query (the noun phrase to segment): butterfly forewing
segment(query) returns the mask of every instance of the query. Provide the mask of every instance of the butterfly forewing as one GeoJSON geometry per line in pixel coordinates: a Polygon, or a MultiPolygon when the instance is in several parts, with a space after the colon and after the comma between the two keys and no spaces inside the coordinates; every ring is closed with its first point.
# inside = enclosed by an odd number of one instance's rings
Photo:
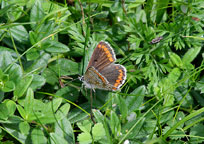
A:
{"type": "Polygon", "coordinates": [[[89,63],[87,69],[92,66],[99,71],[103,69],[105,67],[106,67],[112,63],[116,61],[115,55],[113,50],[108,43],[101,41],[103,42],[99,42],[99,43],[95,49],[93,53],[89,63]]]}

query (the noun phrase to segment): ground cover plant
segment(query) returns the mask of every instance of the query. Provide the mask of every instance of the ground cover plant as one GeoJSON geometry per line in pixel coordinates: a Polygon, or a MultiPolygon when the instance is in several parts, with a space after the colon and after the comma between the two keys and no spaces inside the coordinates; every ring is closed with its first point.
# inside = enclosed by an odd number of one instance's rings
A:
{"type": "Polygon", "coordinates": [[[3,144],[25,143],[42,144],[46,143],[59,144],[70,144],[74,143],[87,144],[91,143],[98,144],[106,144],[167,143],[190,143],[197,144],[204,142],[204,107],[203,46],[203,18],[204,2],[200,0],[129,0],[102,1],[92,0],[70,0],[66,1],[52,0],[1,0],[0,19],[0,139],[3,144]],[[101,40],[109,42],[115,51],[118,63],[125,66],[127,70],[127,77],[126,81],[119,91],[114,92],[99,90],[92,92],[88,89],[84,89],[78,77],[83,75],[95,47],[101,40]],[[91,100],[93,116],[91,120],[91,100]]]}

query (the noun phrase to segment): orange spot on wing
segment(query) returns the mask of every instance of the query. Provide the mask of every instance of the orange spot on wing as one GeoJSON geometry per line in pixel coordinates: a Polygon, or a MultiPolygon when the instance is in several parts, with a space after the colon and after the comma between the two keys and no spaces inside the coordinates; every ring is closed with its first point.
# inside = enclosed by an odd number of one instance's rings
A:
{"type": "Polygon", "coordinates": [[[98,48],[101,48],[101,44],[98,44],[98,48]]]}
{"type": "Polygon", "coordinates": [[[109,58],[109,61],[113,62],[114,61],[113,58],[109,58]]]}
{"type": "Polygon", "coordinates": [[[117,90],[117,88],[115,87],[111,88],[114,90],[117,90]]]}
{"type": "Polygon", "coordinates": [[[102,74],[100,74],[96,71],[94,71],[100,78],[104,83],[106,83],[105,79],[100,75],[102,74]]]}
{"type": "MultiPolygon", "coordinates": [[[[118,80],[117,78],[115,85],[114,83],[114,87],[118,87],[121,83],[122,79],[123,81],[123,75],[124,77],[123,71],[121,69],[117,71],[119,71],[119,73],[118,80]]],[[[118,67],[115,68],[118,69],[118,67]]]]}

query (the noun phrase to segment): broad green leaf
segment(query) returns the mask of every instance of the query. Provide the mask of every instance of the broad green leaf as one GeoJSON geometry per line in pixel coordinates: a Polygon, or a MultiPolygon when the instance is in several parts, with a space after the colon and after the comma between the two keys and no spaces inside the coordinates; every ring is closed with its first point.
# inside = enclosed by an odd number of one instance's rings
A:
{"type": "Polygon", "coordinates": [[[56,134],[62,137],[62,136],[67,140],[69,144],[75,144],[75,140],[72,126],[70,122],[71,121],[68,121],[67,117],[64,118],[55,123],[55,134],[56,134]]]}
{"type": "Polygon", "coordinates": [[[4,51],[0,53],[0,67],[3,72],[11,63],[12,63],[13,59],[11,55],[8,51],[4,51]]]}
{"type": "Polygon", "coordinates": [[[0,106],[0,120],[7,120],[7,119],[9,115],[10,114],[8,109],[6,103],[1,103],[0,106]]]}
{"type": "Polygon", "coordinates": [[[23,25],[19,25],[17,26],[11,27],[10,29],[12,37],[16,40],[21,43],[26,43],[28,40],[28,33],[24,26],[23,25]]]}
{"type": "Polygon", "coordinates": [[[38,52],[36,48],[34,48],[32,49],[26,53],[26,57],[28,61],[35,60],[38,58],[39,58],[40,54],[40,52],[38,52]]]}
{"type": "Polygon", "coordinates": [[[47,139],[44,134],[42,130],[43,129],[38,128],[34,128],[31,133],[31,137],[32,141],[33,144],[43,144],[47,143],[47,139]]]}
{"type": "Polygon", "coordinates": [[[82,121],[84,122],[77,123],[77,125],[80,129],[81,130],[84,132],[89,133],[91,132],[91,125],[92,125],[90,121],[86,120],[82,121]]]}
{"type": "Polygon", "coordinates": [[[55,111],[54,112],[58,109],[62,102],[62,98],[56,98],[54,99],[45,105],[47,105],[47,109],[46,106],[44,110],[46,112],[48,109],[51,110],[55,111]]]}
{"type": "Polygon", "coordinates": [[[20,124],[18,123],[23,122],[23,119],[22,118],[18,116],[12,115],[13,116],[9,116],[7,120],[1,120],[0,118],[0,121],[3,125],[3,123],[6,124],[20,124]]]}
{"type": "Polygon", "coordinates": [[[110,120],[110,127],[112,131],[112,133],[116,136],[120,134],[121,130],[121,125],[120,121],[118,117],[114,111],[111,111],[110,120]]]}
{"type": "Polygon", "coordinates": [[[142,106],[144,97],[146,92],[146,89],[144,85],[143,85],[139,87],[134,90],[134,91],[130,93],[130,96],[127,96],[126,100],[125,98],[126,102],[126,103],[128,107],[129,113],[136,110],[140,110],[138,109],[142,106]]]}
{"type": "Polygon", "coordinates": [[[105,143],[113,143],[112,140],[111,134],[110,133],[110,129],[108,125],[109,125],[109,123],[108,119],[105,118],[99,110],[93,110],[94,117],[95,117],[97,122],[100,123],[102,123],[105,130],[106,138],[107,138],[107,142],[105,143]]]}
{"type": "Polygon", "coordinates": [[[64,87],[60,89],[56,92],[56,95],[64,98],[69,100],[73,102],[77,100],[79,96],[79,90],[73,87],[67,86],[64,87]]]}
{"type": "Polygon", "coordinates": [[[197,137],[191,137],[189,142],[194,143],[203,143],[204,141],[202,138],[196,138],[199,137],[204,137],[204,125],[202,124],[196,124],[195,126],[194,124],[194,128],[193,126],[190,131],[190,135],[195,136],[197,137]]]}
{"type": "Polygon", "coordinates": [[[6,81],[8,82],[5,82],[3,88],[2,86],[2,91],[6,92],[10,92],[14,90],[15,89],[15,85],[14,82],[10,81],[6,81]]]}
{"type": "Polygon", "coordinates": [[[34,76],[32,81],[30,87],[31,88],[34,90],[41,88],[45,83],[46,81],[44,77],[40,75],[35,74],[32,76],[34,76]]]}
{"type": "Polygon", "coordinates": [[[14,92],[14,96],[18,98],[24,95],[24,94],[30,85],[33,79],[33,75],[27,75],[27,76],[20,80],[20,81],[16,87],[15,91],[14,92]]]}
{"type": "Polygon", "coordinates": [[[78,65],[79,64],[75,62],[67,59],[61,58],[63,59],[58,59],[55,64],[51,65],[49,68],[56,72],[57,74],[61,76],[62,75],[72,75],[79,74],[78,65]]]}
{"type": "Polygon", "coordinates": [[[10,134],[10,135],[21,143],[32,143],[28,137],[28,135],[24,134],[23,135],[19,129],[19,122],[18,120],[16,124],[16,120],[17,120],[19,119],[15,119],[15,122],[13,118],[13,121],[8,124],[3,124],[3,126],[7,133],[10,134]]]}
{"type": "Polygon", "coordinates": [[[114,13],[121,11],[122,11],[121,3],[119,2],[115,2],[115,4],[114,2],[110,8],[110,10],[113,14],[114,13]]]}
{"type": "MultiPolygon", "coordinates": [[[[72,124],[76,122],[81,121],[88,117],[89,115],[84,112],[80,109],[79,108],[75,108],[71,110],[68,115],[68,119],[72,124]]],[[[78,106],[82,107],[84,110],[88,111],[86,110],[90,110],[90,106],[89,103],[85,103],[78,106]]]]}
{"type": "Polygon", "coordinates": [[[98,141],[99,140],[105,136],[105,131],[103,127],[102,123],[96,123],[93,128],[92,131],[92,133],[94,141],[98,141]]]}
{"type": "Polygon", "coordinates": [[[26,70],[26,72],[31,72],[32,71],[39,72],[47,67],[48,61],[50,59],[50,55],[46,53],[42,53],[44,54],[41,54],[41,56],[33,62],[33,64],[29,66],[26,70]]]}
{"type": "Polygon", "coordinates": [[[80,133],[77,138],[77,140],[78,140],[80,144],[90,144],[92,142],[92,138],[90,134],[91,133],[84,132],[82,133],[80,133]]]}
{"type": "Polygon", "coordinates": [[[24,134],[28,135],[29,134],[30,126],[26,121],[19,123],[19,128],[22,134],[24,134]]]}
{"type": "Polygon", "coordinates": [[[70,104],[66,103],[65,104],[61,106],[59,110],[57,111],[56,116],[57,119],[60,120],[67,116],[68,113],[70,108],[70,104]]]}
{"type": "Polygon", "coordinates": [[[14,114],[16,110],[16,103],[14,101],[7,99],[3,102],[6,104],[8,111],[9,116],[15,115],[14,114]]]}
{"type": "Polygon", "coordinates": [[[188,50],[185,54],[182,59],[182,62],[185,64],[191,63],[197,56],[199,53],[201,49],[201,47],[194,47],[196,48],[192,48],[188,50]]]}
{"type": "Polygon", "coordinates": [[[58,79],[58,77],[57,77],[55,72],[52,70],[48,68],[47,68],[43,71],[42,76],[46,79],[46,83],[47,83],[51,85],[53,85],[59,82],[58,79]]]}
{"type": "Polygon", "coordinates": [[[20,81],[23,74],[23,72],[20,66],[21,65],[19,65],[15,63],[14,63],[10,69],[8,71],[10,81],[14,82],[16,87],[17,84],[18,86],[19,81],[20,81]]]}
{"type": "Polygon", "coordinates": [[[78,42],[85,42],[85,39],[83,35],[82,34],[81,26],[80,28],[79,25],[71,25],[71,26],[68,30],[69,35],[70,37],[78,42]]]}
{"type": "Polygon", "coordinates": [[[117,96],[118,100],[117,98],[117,103],[119,104],[119,108],[122,115],[122,118],[125,119],[127,117],[128,113],[128,105],[126,105],[126,102],[124,98],[120,96],[117,96]]]}
{"type": "Polygon", "coordinates": [[[140,138],[142,137],[143,139],[145,136],[146,135],[142,135],[141,131],[142,127],[143,126],[145,122],[145,118],[144,118],[136,125],[138,126],[135,126],[132,130],[131,128],[135,125],[136,122],[137,124],[138,119],[136,120],[130,121],[123,126],[122,128],[122,132],[125,133],[130,131],[129,135],[125,138],[129,139],[140,138]],[[131,129],[131,132],[130,130],[131,129]]]}
{"type": "Polygon", "coordinates": [[[65,45],[57,41],[46,41],[48,42],[44,43],[43,42],[42,49],[44,49],[48,52],[53,53],[65,53],[69,51],[69,48],[65,45]]]}
{"type": "Polygon", "coordinates": [[[31,10],[30,20],[31,24],[31,26],[34,30],[34,27],[38,25],[44,16],[44,11],[41,4],[41,1],[37,0],[36,0],[34,5],[33,6],[31,10]],[[34,23],[36,24],[33,24],[34,23]]]}
{"type": "Polygon", "coordinates": [[[27,116],[25,111],[22,106],[18,105],[17,104],[17,109],[20,114],[22,118],[26,120],[27,119],[26,115],[27,116]]]}
{"type": "Polygon", "coordinates": [[[33,107],[34,103],[33,105],[34,101],[34,94],[32,89],[30,88],[28,88],[25,100],[24,109],[26,114],[27,115],[26,118],[27,121],[27,116],[29,117],[29,113],[33,113],[33,107]]]}
{"type": "Polygon", "coordinates": [[[66,140],[66,139],[62,137],[63,136],[56,134],[58,133],[50,133],[51,139],[51,144],[69,144],[66,140]]]}

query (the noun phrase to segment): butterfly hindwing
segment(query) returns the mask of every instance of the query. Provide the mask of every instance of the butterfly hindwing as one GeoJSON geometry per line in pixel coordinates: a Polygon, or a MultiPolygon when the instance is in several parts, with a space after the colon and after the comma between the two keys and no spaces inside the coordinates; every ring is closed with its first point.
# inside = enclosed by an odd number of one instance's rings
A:
{"type": "Polygon", "coordinates": [[[106,78],[110,85],[111,84],[113,86],[113,90],[119,89],[125,81],[126,77],[126,69],[121,65],[112,63],[112,64],[107,67],[106,66],[103,70],[99,71],[101,75],[102,75],[106,78]]]}

